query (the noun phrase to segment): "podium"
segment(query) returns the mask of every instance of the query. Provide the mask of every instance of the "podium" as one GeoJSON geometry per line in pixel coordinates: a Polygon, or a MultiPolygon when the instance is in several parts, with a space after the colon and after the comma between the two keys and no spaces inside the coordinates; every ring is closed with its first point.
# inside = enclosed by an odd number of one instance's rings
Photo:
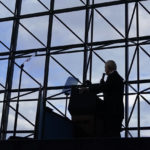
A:
{"type": "Polygon", "coordinates": [[[73,138],[73,127],[72,123],[69,119],[62,116],[58,114],[57,114],[50,109],[51,108],[46,107],[45,114],[45,118],[43,119],[44,123],[43,128],[43,138],[44,140],[55,139],[62,139],[73,138]]]}
{"type": "Polygon", "coordinates": [[[98,98],[98,96],[94,93],[93,93],[86,91],[82,93],[79,92],[79,88],[75,87],[74,86],[71,90],[71,94],[69,106],[69,111],[72,117],[72,121],[74,125],[74,132],[76,137],[103,137],[104,131],[104,123],[103,119],[104,115],[104,104],[102,100],[98,98]]]}
{"type": "Polygon", "coordinates": [[[46,107],[44,111],[43,113],[42,111],[42,115],[38,116],[40,117],[37,127],[36,134],[36,139],[41,140],[59,139],[66,139],[73,138],[73,126],[72,121],[67,118],[64,117],[54,112],[50,108],[46,107]]]}

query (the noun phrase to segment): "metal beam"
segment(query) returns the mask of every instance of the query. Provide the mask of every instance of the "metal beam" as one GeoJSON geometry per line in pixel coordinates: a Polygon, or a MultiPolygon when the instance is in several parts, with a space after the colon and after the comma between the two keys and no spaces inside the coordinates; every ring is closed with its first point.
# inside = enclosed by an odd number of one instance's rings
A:
{"type": "MultiPolygon", "coordinates": [[[[13,25],[11,41],[10,50],[10,59],[8,61],[8,68],[7,73],[6,86],[5,84],[6,89],[4,97],[4,101],[3,108],[1,124],[1,131],[3,132],[7,131],[8,120],[9,110],[9,100],[11,97],[11,91],[10,93],[12,86],[13,75],[14,69],[14,51],[16,51],[17,43],[18,32],[19,24],[19,19],[15,19],[17,20],[14,20],[13,25]]],[[[15,13],[15,17],[16,17],[20,16],[21,10],[21,8],[22,0],[16,0],[15,13]]],[[[1,139],[5,140],[6,138],[6,133],[2,133],[1,135],[1,139]]]]}

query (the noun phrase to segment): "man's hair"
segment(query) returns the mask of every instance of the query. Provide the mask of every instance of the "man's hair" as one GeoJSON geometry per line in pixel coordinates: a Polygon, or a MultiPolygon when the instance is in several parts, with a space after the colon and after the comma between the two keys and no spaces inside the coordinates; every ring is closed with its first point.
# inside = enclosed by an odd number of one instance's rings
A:
{"type": "Polygon", "coordinates": [[[110,71],[116,71],[117,70],[117,66],[115,62],[116,61],[110,60],[109,60],[105,63],[110,71]]]}

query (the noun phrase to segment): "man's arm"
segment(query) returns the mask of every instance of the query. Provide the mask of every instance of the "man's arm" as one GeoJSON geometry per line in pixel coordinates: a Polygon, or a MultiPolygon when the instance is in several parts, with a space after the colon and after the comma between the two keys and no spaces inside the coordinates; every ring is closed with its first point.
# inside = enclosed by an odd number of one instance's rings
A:
{"type": "Polygon", "coordinates": [[[89,87],[89,92],[97,94],[101,92],[100,85],[101,84],[94,84],[89,87]]]}
{"type": "Polygon", "coordinates": [[[114,81],[113,78],[107,78],[109,79],[105,82],[104,80],[100,80],[102,81],[98,84],[94,84],[89,87],[89,91],[97,94],[103,92],[107,92],[111,90],[113,90],[114,81]]]}

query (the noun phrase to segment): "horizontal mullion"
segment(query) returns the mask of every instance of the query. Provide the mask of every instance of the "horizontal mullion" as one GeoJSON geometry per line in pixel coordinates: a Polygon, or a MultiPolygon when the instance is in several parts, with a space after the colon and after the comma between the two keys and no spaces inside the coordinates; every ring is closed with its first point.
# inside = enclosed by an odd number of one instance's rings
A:
{"type": "MultiPolygon", "coordinates": [[[[21,92],[25,92],[29,91],[27,92],[33,91],[38,92],[39,91],[39,87],[35,88],[23,88],[19,90],[20,89],[13,89],[9,92],[14,92],[14,93],[19,91],[21,92]]],[[[130,84],[136,84],[140,83],[141,84],[146,83],[150,83],[150,79],[144,79],[146,80],[141,80],[137,81],[139,80],[134,80],[125,82],[125,83],[130,84]]],[[[68,89],[66,88],[70,88],[74,86],[50,86],[52,87],[47,87],[47,90],[61,90],[65,88],[68,89]]],[[[8,90],[0,90],[0,94],[2,94],[6,92],[8,90]]],[[[80,87],[83,85],[78,85],[75,87],[80,87]]],[[[40,89],[43,90],[43,88],[40,89]]]]}
{"type": "MultiPolygon", "coordinates": [[[[16,133],[34,133],[36,131],[32,130],[17,130],[16,133]]],[[[8,130],[6,131],[1,131],[1,133],[14,133],[14,130],[8,130]]]]}
{"type": "MultiPolygon", "coordinates": [[[[125,43],[126,41],[126,39],[118,39],[114,40],[100,41],[97,42],[89,43],[86,45],[91,46],[101,46],[105,45],[107,46],[109,43],[109,46],[114,44],[118,44],[125,43]]],[[[80,48],[85,46],[85,44],[74,44],[72,45],[67,45],[57,46],[51,47],[49,48],[50,52],[55,52],[55,50],[69,50],[75,48],[80,48]]],[[[40,49],[35,49],[19,50],[14,52],[14,56],[16,54],[24,54],[28,53],[26,54],[37,52],[44,52],[48,49],[46,48],[38,48],[40,49]]],[[[131,42],[131,41],[133,42],[146,40],[150,40],[150,36],[144,36],[137,38],[138,37],[129,38],[128,41],[131,42]]],[[[1,54],[0,52],[0,56],[5,56],[10,54],[10,52],[2,52],[1,54]]],[[[147,43],[141,43],[141,45],[145,45],[147,43]]],[[[105,47],[99,49],[104,49],[106,48],[107,50],[107,47],[103,46],[105,47]]],[[[130,46],[134,46],[134,44],[129,44],[129,46],[132,45],[130,46]]],[[[114,46],[115,49],[118,46],[114,46]]],[[[76,53],[79,50],[75,50],[76,53]]],[[[123,45],[120,47],[124,47],[123,45]]]]}
{"type": "Polygon", "coordinates": [[[139,127],[134,127],[122,128],[124,130],[129,130],[127,131],[135,130],[139,130],[137,129],[142,130],[150,130],[150,126],[146,127],[142,127],[138,128],[139,127]]]}
{"type": "MultiPolygon", "coordinates": [[[[86,10],[87,7],[85,6],[79,6],[77,7],[67,8],[55,10],[53,11],[49,11],[41,12],[30,14],[21,15],[18,17],[15,16],[13,17],[0,18],[0,22],[9,21],[15,20],[18,19],[23,19],[28,18],[37,17],[53,14],[57,14],[70,12],[77,11],[86,10]]],[[[119,5],[127,3],[140,2],[138,1],[142,2],[140,1],[147,1],[145,0],[119,0],[121,1],[117,1],[107,2],[101,3],[90,5],[88,7],[89,9],[96,8],[106,7],[110,6],[119,5]]]]}

